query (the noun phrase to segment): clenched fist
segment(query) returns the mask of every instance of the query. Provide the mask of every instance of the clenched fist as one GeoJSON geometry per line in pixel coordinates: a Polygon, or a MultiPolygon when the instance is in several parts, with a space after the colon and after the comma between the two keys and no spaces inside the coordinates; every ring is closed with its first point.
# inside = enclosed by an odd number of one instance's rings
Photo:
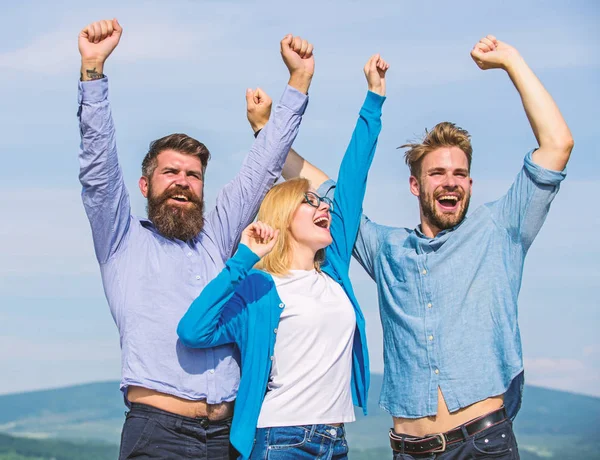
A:
{"type": "Polygon", "coordinates": [[[385,79],[385,75],[390,65],[378,55],[380,54],[374,54],[369,60],[364,67],[364,71],[368,84],[368,89],[373,92],[382,96],[385,96],[386,88],[385,79]]]}
{"type": "Polygon", "coordinates": [[[103,66],[105,61],[118,44],[122,34],[122,29],[116,18],[111,20],[103,20],[92,23],[87,26],[80,32],[78,42],[79,49],[82,59],[81,77],[83,81],[96,79],[102,77],[103,66]]]}
{"type": "Polygon", "coordinates": [[[252,128],[255,133],[266,125],[270,117],[272,103],[272,99],[260,88],[255,89],[257,90],[247,89],[246,93],[247,109],[247,118],[252,128]]]}
{"type": "Polygon", "coordinates": [[[520,58],[518,51],[513,47],[505,43],[498,40],[493,35],[488,35],[480,40],[474,47],[470,53],[472,58],[479,67],[483,70],[497,68],[501,68],[505,70],[509,67],[512,62],[520,58]]]}
{"type": "Polygon", "coordinates": [[[264,223],[258,221],[251,224],[242,232],[241,243],[249,247],[256,255],[262,259],[265,256],[274,248],[277,238],[279,234],[279,230],[275,230],[270,226],[264,223]]]}
{"type": "Polygon", "coordinates": [[[284,62],[290,73],[290,79],[289,84],[302,92],[307,93],[314,71],[314,66],[313,45],[300,37],[293,37],[290,33],[281,40],[281,54],[284,62]]]}

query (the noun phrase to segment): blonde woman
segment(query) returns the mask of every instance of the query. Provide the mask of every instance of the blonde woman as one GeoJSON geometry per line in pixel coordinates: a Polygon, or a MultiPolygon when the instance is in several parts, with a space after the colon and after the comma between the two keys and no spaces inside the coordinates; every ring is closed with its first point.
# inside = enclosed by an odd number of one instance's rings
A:
{"type": "Polygon", "coordinates": [[[267,194],[260,208],[257,221],[244,230],[238,250],[220,274],[201,292],[179,324],[178,333],[183,344],[190,347],[211,347],[234,342],[240,348],[242,373],[231,430],[231,442],[243,459],[323,458],[339,460],[347,458],[348,450],[343,423],[354,421],[354,404],[366,409],[369,374],[364,318],[352,289],[348,275],[352,250],[359,226],[367,176],[381,128],[381,108],[385,98],[385,74],[389,65],[376,54],[364,66],[369,90],[340,169],[334,203],[312,191],[308,180],[299,178],[275,186],[267,194]]]}

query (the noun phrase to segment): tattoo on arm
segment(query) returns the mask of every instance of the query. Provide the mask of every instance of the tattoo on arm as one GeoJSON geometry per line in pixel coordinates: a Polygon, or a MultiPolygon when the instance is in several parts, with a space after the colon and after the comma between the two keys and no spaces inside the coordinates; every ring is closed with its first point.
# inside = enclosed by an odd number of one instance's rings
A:
{"type": "Polygon", "coordinates": [[[88,79],[90,80],[94,80],[101,79],[105,77],[106,76],[102,73],[97,72],[95,67],[92,69],[86,69],[86,74],[88,79]]]}

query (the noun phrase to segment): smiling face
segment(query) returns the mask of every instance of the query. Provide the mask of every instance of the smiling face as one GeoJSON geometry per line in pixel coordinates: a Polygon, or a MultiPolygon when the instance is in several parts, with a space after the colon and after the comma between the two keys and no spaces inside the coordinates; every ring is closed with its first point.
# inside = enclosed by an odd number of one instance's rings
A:
{"type": "MultiPolygon", "coordinates": [[[[293,216],[289,229],[290,235],[296,246],[303,246],[315,252],[328,246],[332,243],[332,239],[330,231],[331,218],[329,205],[325,201],[321,201],[316,207],[310,204],[305,199],[298,207],[293,216]]],[[[312,198],[317,196],[314,191],[308,191],[309,196],[312,193],[311,202],[318,204],[312,198]]]]}
{"type": "Polygon", "coordinates": [[[464,218],[468,209],[471,194],[472,182],[469,171],[469,163],[466,155],[459,147],[441,147],[427,154],[422,158],[420,166],[420,177],[410,176],[410,188],[412,193],[419,198],[421,213],[421,225],[423,233],[428,236],[433,237],[442,230],[449,229],[459,224],[464,218]]]}
{"type": "Polygon", "coordinates": [[[191,239],[200,233],[203,226],[203,168],[200,159],[194,155],[183,154],[173,150],[163,150],[156,158],[157,164],[150,178],[144,176],[140,178],[139,185],[143,195],[148,199],[148,216],[159,232],[164,237],[185,240],[191,239]]]}

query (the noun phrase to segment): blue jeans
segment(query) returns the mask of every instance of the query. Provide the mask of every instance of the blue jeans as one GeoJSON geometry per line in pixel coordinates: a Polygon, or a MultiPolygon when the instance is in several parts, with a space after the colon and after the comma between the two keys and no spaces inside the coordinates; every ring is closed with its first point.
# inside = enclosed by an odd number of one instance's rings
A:
{"type": "Polygon", "coordinates": [[[328,425],[305,425],[297,426],[258,428],[255,437],[255,444],[249,460],[276,460],[299,459],[340,460],[347,460],[348,448],[343,425],[339,427],[328,425]]]}
{"type": "Polygon", "coordinates": [[[440,460],[486,459],[505,460],[519,460],[519,454],[515,437],[510,419],[479,432],[474,435],[467,438],[463,441],[454,443],[448,446],[443,453],[435,454],[423,454],[417,455],[403,454],[399,452],[394,452],[393,460],[433,459],[440,460]]]}
{"type": "Polygon", "coordinates": [[[237,458],[237,453],[230,447],[229,438],[231,419],[219,421],[210,421],[205,418],[190,418],[170,413],[147,405],[134,403],[127,414],[122,433],[119,460],[135,459],[140,460],[150,459],[157,460],[228,460],[237,458]]]}

